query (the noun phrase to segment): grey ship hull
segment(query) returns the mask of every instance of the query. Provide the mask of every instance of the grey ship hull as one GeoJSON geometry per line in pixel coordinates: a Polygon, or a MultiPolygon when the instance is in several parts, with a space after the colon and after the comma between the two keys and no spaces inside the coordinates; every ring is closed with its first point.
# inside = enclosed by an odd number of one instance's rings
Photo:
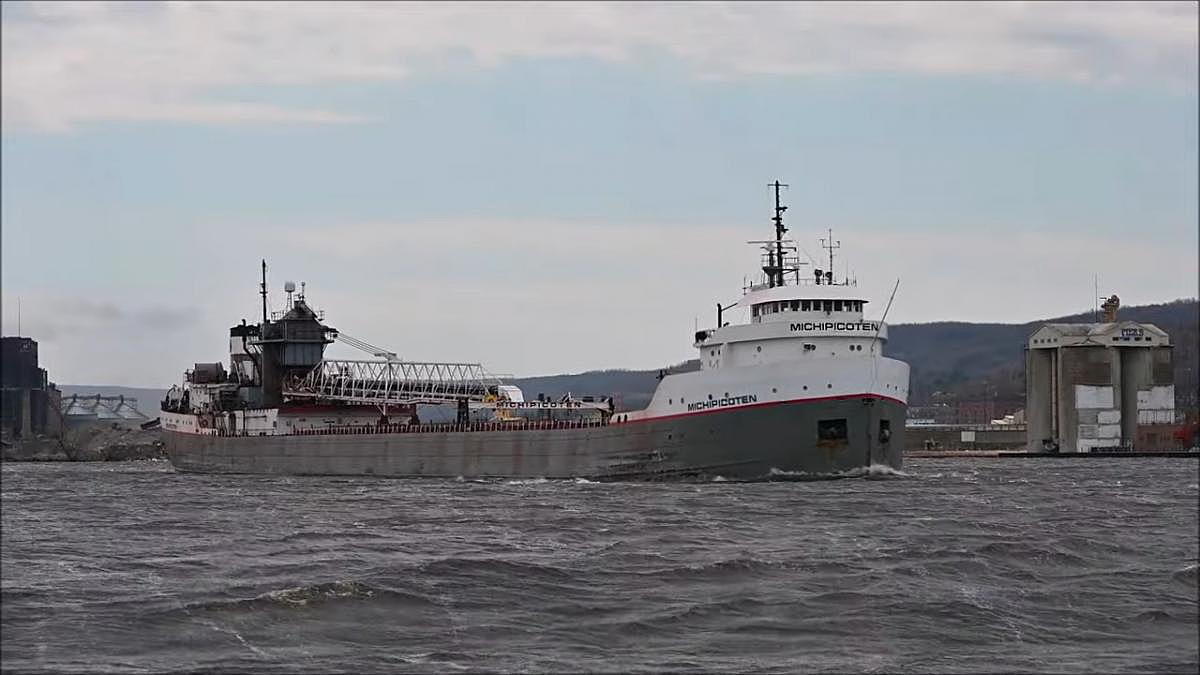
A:
{"type": "Polygon", "coordinates": [[[882,397],[859,397],[766,404],[588,428],[550,430],[382,433],[348,435],[210,436],[167,431],[167,450],[175,469],[188,472],[290,475],[366,475],[396,477],[531,478],[584,478],[594,480],[709,480],[719,476],[729,480],[800,479],[854,475],[871,466],[901,467],[905,410],[903,403],[882,397]],[[818,440],[818,420],[846,418],[848,435],[844,441],[818,440]],[[879,432],[882,419],[890,425],[890,438],[884,440],[879,432]]]}

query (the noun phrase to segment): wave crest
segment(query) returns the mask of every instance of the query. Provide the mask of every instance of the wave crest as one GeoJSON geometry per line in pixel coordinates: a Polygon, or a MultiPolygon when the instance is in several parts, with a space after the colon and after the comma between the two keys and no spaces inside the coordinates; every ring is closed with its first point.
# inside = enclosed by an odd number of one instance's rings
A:
{"type": "Polygon", "coordinates": [[[416,595],[374,587],[361,582],[351,580],[319,583],[269,591],[248,599],[223,600],[207,602],[197,606],[185,608],[190,611],[197,610],[208,611],[278,609],[296,609],[340,602],[361,602],[386,599],[394,601],[417,602],[423,604],[432,603],[429,599],[416,595]]]}
{"type": "Polygon", "coordinates": [[[884,464],[873,464],[869,466],[856,467],[834,472],[820,472],[790,471],[772,467],[766,476],[767,480],[781,481],[792,480],[800,481],[805,480],[823,480],[847,478],[883,479],[900,478],[908,478],[912,475],[884,464]]]}

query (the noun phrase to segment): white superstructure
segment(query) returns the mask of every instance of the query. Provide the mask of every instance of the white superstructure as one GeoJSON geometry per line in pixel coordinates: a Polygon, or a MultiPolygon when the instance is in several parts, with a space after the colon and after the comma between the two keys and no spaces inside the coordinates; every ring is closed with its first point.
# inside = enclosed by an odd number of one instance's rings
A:
{"type": "Polygon", "coordinates": [[[718,326],[695,333],[700,371],[665,376],[646,410],[617,416],[617,421],[632,421],[732,407],[862,396],[884,397],[906,405],[909,379],[908,364],[882,356],[882,348],[887,339],[887,327],[882,318],[865,318],[866,300],[851,279],[837,279],[833,273],[833,251],[841,245],[830,238],[821,242],[830,255],[828,269],[813,269],[810,277],[800,272],[805,265],[798,260],[796,242],[783,238],[782,212],[788,208],[779,204],[778,188],[784,186],[776,182],[776,239],[750,242],[762,246],[762,279],[744,288],[741,299],[729,307],[718,306],[718,326]],[[726,311],[735,308],[742,310],[745,323],[722,322],[726,311]]]}

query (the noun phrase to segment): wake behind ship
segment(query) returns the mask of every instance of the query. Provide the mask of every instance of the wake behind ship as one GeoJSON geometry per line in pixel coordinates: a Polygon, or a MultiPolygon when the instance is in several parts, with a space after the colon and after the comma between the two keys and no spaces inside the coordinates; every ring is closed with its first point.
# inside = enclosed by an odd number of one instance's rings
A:
{"type": "Polygon", "coordinates": [[[610,395],[531,399],[475,363],[426,363],[409,361],[331,328],[289,281],[285,310],[268,317],[266,267],[263,263],[261,324],[239,324],[230,329],[230,363],[197,364],[164,399],[160,419],[172,465],[184,472],[389,476],[402,477],[649,479],[747,480],[840,477],[878,466],[900,469],[909,377],[908,364],[882,356],[888,328],[881,320],[864,319],[865,301],[852,280],[834,278],[832,237],[827,243],[829,268],[803,273],[796,242],[785,237],[779,182],[775,183],[774,239],[751,242],[762,248],[761,279],[745,288],[736,305],[717,306],[717,325],[694,334],[700,370],[663,375],[649,405],[641,411],[617,411],[610,395]],[[372,354],[371,360],[325,359],[325,348],[337,339],[372,354]],[[735,306],[746,313],[745,323],[723,322],[724,313],[735,306]]]}

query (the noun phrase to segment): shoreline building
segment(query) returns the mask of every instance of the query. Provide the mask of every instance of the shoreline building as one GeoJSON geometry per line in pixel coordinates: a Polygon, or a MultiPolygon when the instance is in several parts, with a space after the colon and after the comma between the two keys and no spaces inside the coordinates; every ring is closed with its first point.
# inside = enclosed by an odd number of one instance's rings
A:
{"type": "Polygon", "coordinates": [[[1152,450],[1173,447],[1175,423],[1172,347],[1169,335],[1153,324],[1116,320],[1119,299],[1114,295],[1105,302],[1103,323],[1052,323],[1043,325],[1028,340],[1025,347],[1027,450],[1072,453],[1099,450],[1152,450]]]}
{"type": "Polygon", "coordinates": [[[47,371],[38,365],[38,343],[30,337],[0,337],[0,430],[6,438],[24,438],[36,435],[60,436],[62,432],[62,422],[60,410],[61,394],[55,385],[48,380],[47,371]]]}

